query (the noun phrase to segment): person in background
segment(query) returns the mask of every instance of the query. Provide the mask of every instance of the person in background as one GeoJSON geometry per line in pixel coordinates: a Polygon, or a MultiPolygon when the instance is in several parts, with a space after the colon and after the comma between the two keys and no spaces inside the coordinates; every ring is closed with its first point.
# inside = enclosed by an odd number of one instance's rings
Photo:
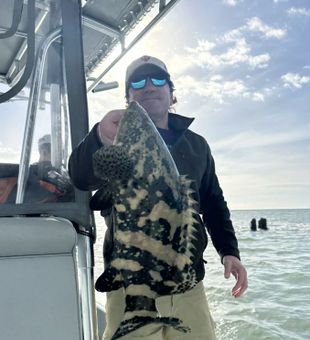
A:
{"type": "MultiPolygon", "coordinates": [[[[239,298],[247,288],[247,272],[240,260],[238,244],[230,217],[230,213],[224,198],[215,170],[215,164],[209,146],[203,137],[191,131],[189,127],[194,119],[181,116],[171,112],[170,108],[176,101],[174,94],[174,86],[166,65],[160,59],[150,56],[143,56],[130,64],[126,70],[126,102],[136,101],[144,107],[166,143],[181,175],[187,175],[193,182],[194,197],[197,202],[200,221],[199,237],[196,243],[196,253],[194,265],[199,283],[192,289],[185,293],[161,297],[156,300],[156,305],[162,316],[168,316],[180,318],[185,324],[191,328],[191,333],[182,334],[172,328],[153,324],[141,328],[124,337],[124,339],[206,339],[210,340],[216,338],[212,318],[210,314],[205,292],[202,281],[205,275],[203,254],[207,244],[207,229],[224,266],[224,278],[229,278],[231,274],[236,278],[236,283],[232,289],[232,295],[239,298]]],[[[69,162],[69,171],[73,184],[81,190],[96,190],[101,188],[101,182],[94,174],[92,163],[92,155],[104,144],[112,144],[116,133],[118,124],[126,109],[117,109],[107,113],[93,128],[79,145],[72,152],[69,162]]],[[[122,320],[125,306],[123,288],[107,293],[106,316],[106,327],[103,339],[110,339],[122,320]]],[[[105,266],[110,261],[113,244],[113,220],[111,216],[111,206],[99,201],[101,194],[91,199],[90,204],[91,208],[100,210],[106,221],[107,227],[104,244],[104,256],[105,266]]],[[[100,291],[100,277],[96,283],[96,288],[100,291]]]]}
{"type": "Polygon", "coordinates": [[[50,134],[46,134],[39,138],[38,143],[39,158],[37,162],[32,165],[33,172],[37,175],[39,179],[42,179],[46,177],[48,172],[52,167],[51,158],[51,136],[50,134]]]}
{"type": "Polygon", "coordinates": [[[31,165],[28,183],[28,190],[29,194],[26,196],[32,201],[37,201],[42,203],[46,203],[60,201],[68,201],[72,200],[73,188],[67,171],[62,166],[59,170],[52,165],[51,156],[51,134],[45,134],[38,141],[39,161],[31,165]]]}
{"type": "Polygon", "coordinates": [[[49,162],[50,165],[51,163],[51,136],[52,135],[48,134],[41,137],[38,142],[39,158],[39,163],[45,162],[49,162]]]}

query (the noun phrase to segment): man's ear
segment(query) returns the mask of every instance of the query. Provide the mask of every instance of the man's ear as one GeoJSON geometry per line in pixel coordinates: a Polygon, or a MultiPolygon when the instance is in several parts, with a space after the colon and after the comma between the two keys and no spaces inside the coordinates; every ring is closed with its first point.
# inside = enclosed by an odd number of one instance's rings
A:
{"type": "Polygon", "coordinates": [[[170,100],[170,105],[173,105],[177,103],[177,101],[176,97],[172,94],[171,93],[170,100]]]}

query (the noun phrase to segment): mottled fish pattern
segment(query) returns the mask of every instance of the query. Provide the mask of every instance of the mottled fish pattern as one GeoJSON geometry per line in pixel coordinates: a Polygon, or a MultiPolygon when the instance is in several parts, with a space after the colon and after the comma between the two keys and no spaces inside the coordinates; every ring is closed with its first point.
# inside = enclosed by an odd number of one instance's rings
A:
{"type": "Polygon", "coordinates": [[[160,316],[155,305],[155,300],[158,296],[182,293],[193,288],[197,283],[194,269],[192,268],[194,248],[193,242],[196,238],[197,215],[194,209],[195,204],[190,187],[191,181],[184,176],[180,176],[168,149],[147,113],[137,102],[131,102],[120,123],[113,145],[100,148],[93,157],[94,174],[101,179],[104,190],[103,199],[111,199],[113,203],[112,214],[114,221],[114,245],[111,262],[97,282],[96,288],[102,291],[111,291],[124,287],[126,303],[124,318],[111,340],[117,339],[149,323],[157,323],[170,326],[182,332],[189,332],[189,328],[176,318],[160,316]]]}

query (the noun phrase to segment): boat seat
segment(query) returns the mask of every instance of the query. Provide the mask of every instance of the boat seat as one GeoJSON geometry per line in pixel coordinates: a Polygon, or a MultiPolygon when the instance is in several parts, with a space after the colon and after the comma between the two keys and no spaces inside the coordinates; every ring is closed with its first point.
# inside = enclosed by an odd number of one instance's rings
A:
{"type": "Polygon", "coordinates": [[[0,318],[0,338],[7,340],[75,340],[82,339],[77,274],[77,268],[75,258],[75,247],[77,243],[77,234],[71,222],[63,218],[23,217],[0,217],[0,301],[1,305],[0,318]]]}

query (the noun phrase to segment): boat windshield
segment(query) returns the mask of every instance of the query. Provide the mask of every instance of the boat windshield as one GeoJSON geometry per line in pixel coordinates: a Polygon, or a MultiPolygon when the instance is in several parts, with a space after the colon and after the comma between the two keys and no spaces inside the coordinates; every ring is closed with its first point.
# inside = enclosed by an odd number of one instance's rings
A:
{"type": "Polygon", "coordinates": [[[89,130],[88,122],[87,91],[101,91],[111,88],[112,84],[101,82],[102,78],[146,33],[154,25],[176,4],[178,0],[163,1],[149,0],[127,0],[113,2],[113,7],[109,0],[80,1],[44,0],[2,0],[0,4],[0,173],[0,216],[41,215],[51,215],[65,217],[89,230],[94,221],[88,204],[90,193],[78,190],[72,186],[68,173],[68,158],[73,148],[77,146],[89,130]],[[144,20],[157,6],[158,11],[144,28],[144,20]],[[92,73],[104,61],[104,69],[99,76],[92,73]],[[139,23],[143,26],[143,30],[134,33],[139,23]],[[86,90],[86,76],[92,83],[86,90]]]}
{"type": "Polygon", "coordinates": [[[6,11],[1,11],[1,26],[9,28],[6,30],[2,29],[0,35],[2,47],[0,89],[1,96],[5,97],[1,105],[0,143],[0,204],[10,204],[67,202],[74,200],[74,191],[68,175],[68,156],[71,150],[71,143],[65,81],[62,42],[60,38],[60,12],[45,3],[31,12],[29,7],[34,6],[34,1],[28,1],[27,8],[23,8],[20,22],[16,23],[18,29],[13,36],[4,35],[15,22],[18,9],[14,2],[7,4],[6,11]],[[25,83],[24,87],[15,94],[13,90],[21,81],[25,83]],[[23,78],[28,71],[28,80],[23,78]]]}

